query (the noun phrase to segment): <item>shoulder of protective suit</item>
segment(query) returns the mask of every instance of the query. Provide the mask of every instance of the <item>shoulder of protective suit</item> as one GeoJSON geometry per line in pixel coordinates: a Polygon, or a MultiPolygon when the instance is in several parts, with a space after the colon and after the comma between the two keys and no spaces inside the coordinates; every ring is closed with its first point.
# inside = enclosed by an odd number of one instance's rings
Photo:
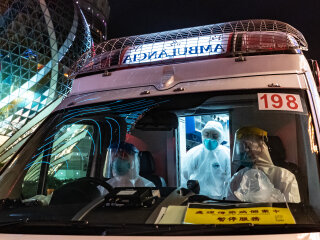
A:
{"type": "Polygon", "coordinates": [[[285,168],[276,166],[277,170],[281,175],[282,179],[286,179],[286,181],[291,181],[296,179],[295,175],[292,172],[285,168]]]}
{"type": "Polygon", "coordinates": [[[204,148],[203,144],[202,143],[192,148],[187,151],[187,155],[194,154],[194,153],[199,151],[203,148],[204,148]]]}
{"type": "Polygon", "coordinates": [[[147,179],[143,177],[139,176],[136,180],[135,186],[138,187],[155,187],[154,183],[147,179]]]}
{"type": "Polygon", "coordinates": [[[224,153],[229,156],[230,151],[229,148],[223,145],[219,145],[218,149],[219,151],[224,153]]]}
{"type": "Polygon", "coordinates": [[[241,169],[235,173],[234,174],[232,177],[232,179],[236,179],[241,177],[249,170],[251,169],[247,167],[241,169]]]}

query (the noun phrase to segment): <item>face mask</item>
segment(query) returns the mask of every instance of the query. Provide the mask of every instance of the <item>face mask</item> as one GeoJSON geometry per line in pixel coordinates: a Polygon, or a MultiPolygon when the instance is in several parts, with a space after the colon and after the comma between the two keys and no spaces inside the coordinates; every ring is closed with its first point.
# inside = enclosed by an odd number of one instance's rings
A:
{"type": "Polygon", "coordinates": [[[204,140],[204,146],[209,150],[213,150],[217,148],[218,146],[219,145],[217,140],[205,139],[204,140]]]}
{"type": "Polygon", "coordinates": [[[122,158],[118,158],[114,161],[113,165],[113,169],[116,175],[120,176],[124,176],[125,175],[129,172],[130,168],[130,162],[126,160],[120,159],[122,158]]]}

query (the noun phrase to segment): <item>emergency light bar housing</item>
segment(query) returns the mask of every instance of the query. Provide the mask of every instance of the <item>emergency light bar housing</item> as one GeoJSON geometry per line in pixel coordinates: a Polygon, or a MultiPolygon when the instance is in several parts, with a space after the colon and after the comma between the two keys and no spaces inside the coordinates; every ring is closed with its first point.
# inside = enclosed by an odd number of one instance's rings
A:
{"type": "Polygon", "coordinates": [[[84,74],[92,72],[103,71],[116,68],[124,68],[152,64],[174,63],[178,62],[202,58],[223,57],[269,52],[277,52],[282,51],[287,52],[301,53],[301,50],[308,50],[308,45],[303,35],[297,30],[288,24],[279,21],[271,20],[245,20],[188,28],[170,31],[113,39],[102,43],[85,53],[76,63],[73,67],[70,76],[74,77],[79,74],[84,74]]]}

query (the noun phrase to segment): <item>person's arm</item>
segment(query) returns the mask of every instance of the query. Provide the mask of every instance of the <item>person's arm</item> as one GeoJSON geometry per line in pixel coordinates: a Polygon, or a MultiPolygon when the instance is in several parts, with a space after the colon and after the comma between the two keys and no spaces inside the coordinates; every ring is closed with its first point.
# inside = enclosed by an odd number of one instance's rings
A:
{"type": "Polygon", "coordinates": [[[224,187],[224,191],[223,196],[226,197],[227,197],[228,193],[228,187],[230,183],[231,179],[231,167],[230,156],[228,152],[229,152],[227,149],[226,155],[224,160],[226,164],[225,165],[225,176],[224,187]]]}
{"type": "Polygon", "coordinates": [[[286,201],[296,203],[302,202],[301,201],[298,184],[296,179],[295,175],[286,169],[285,169],[284,173],[282,177],[283,183],[285,185],[284,194],[286,198],[286,201]]]}
{"type": "Polygon", "coordinates": [[[186,187],[186,184],[189,179],[191,174],[195,169],[196,166],[195,165],[193,155],[193,149],[190,149],[187,153],[185,157],[182,161],[181,172],[182,172],[181,177],[181,186],[186,187]]]}

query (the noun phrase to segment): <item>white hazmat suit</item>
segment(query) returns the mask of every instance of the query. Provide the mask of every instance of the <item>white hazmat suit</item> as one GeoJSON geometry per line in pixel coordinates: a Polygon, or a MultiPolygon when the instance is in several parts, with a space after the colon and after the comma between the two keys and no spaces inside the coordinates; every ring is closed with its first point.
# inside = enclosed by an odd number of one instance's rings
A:
{"type": "Polygon", "coordinates": [[[219,122],[209,121],[202,130],[202,144],[199,145],[189,150],[182,162],[182,186],[185,187],[187,180],[198,180],[200,187],[200,194],[209,196],[209,197],[221,199],[225,196],[225,189],[230,177],[230,163],[229,150],[227,147],[220,145],[223,140],[223,127],[219,122]]]}
{"type": "Polygon", "coordinates": [[[112,166],[113,178],[110,179],[106,182],[108,183],[114,187],[155,187],[155,185],[150,181],[144,178],[139,175],[140,166],[139,161],[138,154],[134,154],[134,155],[129,157],[132,158],[128,161],[127,159],[115,159],[112,166]],[[124,174],[118,172],[119,168],[118,165],[123,165],[122,163],[118,163],[119,161],[124,162],[124,165],[128,164],[128,171],[124,174]]]}
{"type": "Polygon", "coordinates": [[[300,196],[297,182],[294,174],[289,171],[288,170],[274,165],[270,156],[268,148],[264,140],[267,138],[267,132],[261,129],[253,127],[244,127],[239,129],[236,133],[232,163],[235,168],[242,168],[233,175],[228,188],[228,199],[233,200],[238,200],[250,202],[289,202],[300,203],[300,196]]]}
{"type": "MultiPolygon", "coordinates": [[[[121,143],[115,147],[111,148],[108,154],[109,158],[109,168],[111,168],[113,177],[107,181],[112,187],[155,187],[154,183],[144,178],[139,175],[140,167],[140,163],[138,153],[139,152],[132,144],[126,143],[121,143]]],[[[102,194],[108,193],[106,190],[102,190],[102,194]]]]}

